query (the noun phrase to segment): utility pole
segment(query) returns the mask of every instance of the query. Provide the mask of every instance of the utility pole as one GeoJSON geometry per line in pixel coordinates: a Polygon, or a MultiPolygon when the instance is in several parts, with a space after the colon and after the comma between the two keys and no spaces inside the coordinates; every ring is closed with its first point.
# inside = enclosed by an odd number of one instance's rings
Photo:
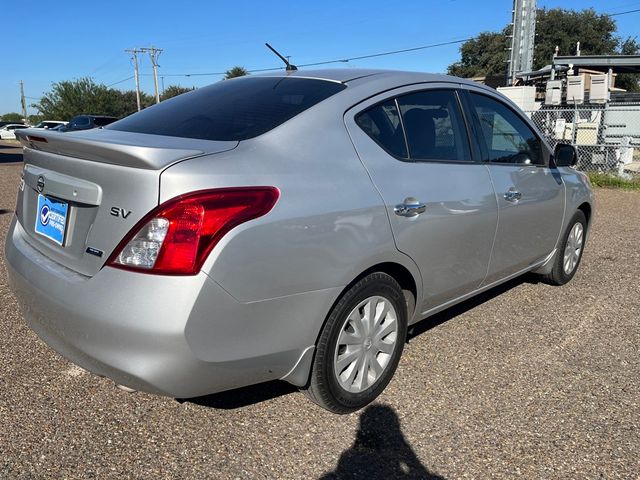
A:
{"type": "Polygon", "coordinates": [[[509,64],[508,81],[508,85],[514,85],[517,77],[518,73],[532,70],[533,63],[533,56],[535,40],[536,14],[536,0],[513,0],[513,13],[511,43],[509,64]]]}
{"type": "Polygon", "coordinates": [[[21,100],[22,112],[24,122],[28,124],[27,111],[26,101],[24,93],[24,83],[21,79],[20,84],[21,96],[21,100]]]}
{"type": "Polygon", "coordinates": [[[158,65],[157,60],[159,56],[163,50],[153,46],[146,48],[140,49],[145,52],[148,52],[153,66],[153,74],[154,78],[155,90],[156,103],[160,103],[160,98],[158,80],[158,65]]]}
{"type": "Polygon", "coordinates": [[[137,54],[144,51],[140,49],[135,48],[133,49],[128,49],[124,51],[129,53],[133,56],[131,58],[133,62],[134,66],[134,73],[136,89],[137,111],[141,111],[140,87],[139,82],[139,67],[137,54]]]}

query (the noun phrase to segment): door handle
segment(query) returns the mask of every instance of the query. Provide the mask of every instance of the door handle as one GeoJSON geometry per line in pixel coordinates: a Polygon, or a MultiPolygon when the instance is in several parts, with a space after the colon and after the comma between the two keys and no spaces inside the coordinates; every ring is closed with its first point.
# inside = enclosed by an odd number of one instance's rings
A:
{"type": "Polygon", "coordinates": [[[394,211],[396,215],[406,217],[414,217],[426,211],[426,204],[420,202],[412,197],[407,197],[403,203],[399,204],[394,207],[394,211]]]}
{"type": "Polygon", "coordinates": [[[508,191],[504,193],[504,199],[510,202],[516,202],[522,198],[522,194],[514,188],[513,187],[508,190],[508,191]]]}

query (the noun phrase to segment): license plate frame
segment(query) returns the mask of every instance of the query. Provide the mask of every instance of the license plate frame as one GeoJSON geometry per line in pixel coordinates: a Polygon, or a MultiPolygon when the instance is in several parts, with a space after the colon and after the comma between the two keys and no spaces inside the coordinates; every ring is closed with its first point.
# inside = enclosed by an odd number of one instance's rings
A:
{"type": "Polygon", "coordinates": [[[68,222],[69,212],[69,203],[39,194],[38,198],[35,223],[35,232],[61,246],[64,246],[68,222]]]}

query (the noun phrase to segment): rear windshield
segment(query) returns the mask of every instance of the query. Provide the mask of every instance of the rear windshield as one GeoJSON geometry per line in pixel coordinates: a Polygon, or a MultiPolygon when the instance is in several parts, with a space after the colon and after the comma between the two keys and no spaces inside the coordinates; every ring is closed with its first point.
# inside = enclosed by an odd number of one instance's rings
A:
{"type": "Polygon", "coordinates": [[[283,77],[246,77],[241,79],[226,80],[176,97],[132,115],[108,126],[107,129],[140,133],[210,140],[231,141],[240,141],[258,136],[276,127],[316,104],[344,89],[346,85],[324,80],[283,77]]]}

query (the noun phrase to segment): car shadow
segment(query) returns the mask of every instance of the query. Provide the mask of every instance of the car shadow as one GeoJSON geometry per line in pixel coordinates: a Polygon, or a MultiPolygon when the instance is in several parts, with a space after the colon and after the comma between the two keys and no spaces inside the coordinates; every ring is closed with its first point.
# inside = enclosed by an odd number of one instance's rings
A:
{"type": "Polygon", "coordinates": [[[286,382],[277,380],[213,394],[186,399],[176,399],[181,403],[185,402],[207,407],[227,410],[240,408],[244,407],[296,392],[298,388],[286,382]]]}
{"type": "Polygon", "coordinates": [[[441,480],[445,478],[431,472],[423,465],[402,433],[399,419],[396,413],[390,406],[382,404],[369,405],[361,414],[358,430],[353,445],[341,454],[335,470],[322,476],[319,480],[335,480],[359,478],[366,479],[406,479],[441,480]]]}
{"type": "Polygon", "coordinates": [[[408,341],[458,316],[463,314],[512,289],[526,283],[538,283],[539,281],[534,274],[526,274],[499,285],[444,310],[418,322],[410,327],[407,338],[408,341]]]}
{"type": "Polygon", "coordinates": [[[7,141],[0,141],[0,164],[5,163],[15,163],[23,161],[23,149],[21,143],[10,143],[7,141]]]}
{"type": "Polygon", "coordinates": [[[13,213],[13,210],[6,209],[0,208],[0,215],[8,214],[13,213]]]}
{"type": "MultiPolygon", "coordinates": [[[[0,150],[0,164],[9,163],[19,163],[23,162],[23,156],[22,152],[18,153],[12,152],[8,152],[0,150]]],[[[4,146],[0,146],[0,148],[5,148],[4,146]]],[[[10,150],[18,150],[13,148],[10,150]]]]}
{"type": "MultiPolygon", "coordinates": [[[[277,380],[255,385],[189,399],[175,399],[181,403],[185,402],[207,407],[227,410],[240,408],[259,403],[296,392],[298,388],[286,382],[277,380]]],[[[506,282],[423,320],[410,327],[407,339],[408,342],[431,329],[473,309],[502,294],[524,283],[538,283],[535,275],[527,274],[506,282]]]]}

